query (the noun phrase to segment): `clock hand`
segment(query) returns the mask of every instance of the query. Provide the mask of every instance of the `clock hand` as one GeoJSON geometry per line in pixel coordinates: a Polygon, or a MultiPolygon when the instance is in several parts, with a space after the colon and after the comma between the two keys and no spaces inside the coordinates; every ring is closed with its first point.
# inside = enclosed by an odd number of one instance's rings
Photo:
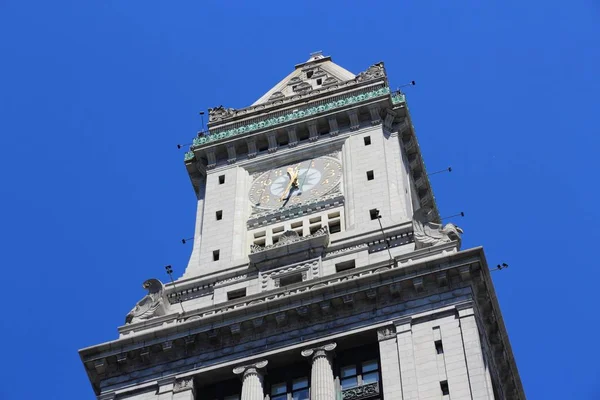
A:
{"type": "Polygon", "coordinates": [[[283,201],[295,180],[294,171],[290,166],[287,170],[288,175],[290,176],[290,180],[286,188],[282,194],[281,198],[280,196],[280,201],[283,201]]]}

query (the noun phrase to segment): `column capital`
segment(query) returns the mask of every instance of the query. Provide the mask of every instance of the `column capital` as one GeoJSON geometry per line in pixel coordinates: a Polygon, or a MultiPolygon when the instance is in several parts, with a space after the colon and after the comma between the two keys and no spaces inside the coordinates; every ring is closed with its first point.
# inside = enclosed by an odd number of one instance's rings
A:
{"type": "Polygon", "coordinates": [[[396,336],[396,327],[394,324],[390,324],[379,328],[377,329],[377,333],[378,341],[382,342],[381,341],[393,338],[397,337],[396,336]]]}
{"type": "Polygon", "coordinates": [[[317,347],[305,349],[301,351],[302,356],[306,357],[310,357],[311,356],[314,358],[322,355],[326,355],[327,352],[330,352],[334,350],[337,346],[336,342],[332,342],[317,347]]]}
{"type": "Polygon", "coordinates": [[[408,332],[412,331],[412,317],[406,317],[393,321],[394,326],[395,324],[396,332],[399,334],[404,332],[408,332]]]}
{"type": "Polygon", "coordinates": [[[474,310],[473,303],[471,302],[466,302],[468,303],[464,303],[456,305],[455,307],[458,313],[459,318],[462,318],[470,316],[474,316],[475,312],[474,310]]]}
{"type": "Polygon", "coordinates": [[[189,390],[194,390],[193,377],[185,377],[176,380],[173,386],[173,393],[177,393],[189,390]]]}
{"type": "Polygon", "coordinates": [[[243,375],[244,377],[248,374],[252,373],[256,373],[260,372],[258,370],[266,367],[268,363],[268,360],[262,360],[254,363],[235,367],[232,372],[237,375],[243,375]]]}

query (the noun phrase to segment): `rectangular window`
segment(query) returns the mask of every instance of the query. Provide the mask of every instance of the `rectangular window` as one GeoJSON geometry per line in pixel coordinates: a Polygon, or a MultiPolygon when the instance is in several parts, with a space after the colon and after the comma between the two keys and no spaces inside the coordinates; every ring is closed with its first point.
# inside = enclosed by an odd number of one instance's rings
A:
{"type": "Polygon", "coordinates": [[[449,395],[449,389],[448,382],[446,381],[442,381],[440,382],[440,386],[442,393],[442,395],[449,395]]]}
{"type": "Polygon", "coordinates": [[[355,260],[349,260],[351,261],[340,262],[342,263],[335,264],[336,272],[340,272],[355,268],[355,260]]]}
{"type": "Polygon", "coordinates": [[[309,400],[308,378],[302,377],[303,378],[294,379],[292,382],[292,400],[309,400]]]}
{"type": "Polygon", "coordinates": [[[337,220],[331,221],[329,221],[328,225],[329,229],[329,233],[332,234],[336,233],[341,232],[341,222],[338,218],[337,220]]]}
{"type": "Polygon", "coordinates": [[[369,170],[371,171],[367,171],[367,178],[369,181],[374,179],[374,174],[373,170],[369,170]]]}
{"type": "Polygon", "coordinates": [[[291,275],[280,278],[280,286],[286,286],[301,282],[303,281],[301,273],[291,275]]]}
{"type": "Polygon", "coordinates": [[[222,214],[223,214],[222,210],[218,210],[220,211],[216,211],[216,220],[221,220],[222,218],[222,214]]]}
{"type": "Polygon", "coordinates": [[[372,383],[375,383],[379,381],[378,362],[374,360],[370,360],[362,363],[362,384],[364,385],[372,383]]]}
{"type": "Polygon", "coordinates": [[[244,297],[246,296],[246,290],[245,288],[243,289],[235,290],[227,293],[227,296],[228,300],[232,300],[244,297]]]}
{"type": "Polygon", "coordinates": [[[372,209],[370,210],[369,211],[371,220],[374,220],[379,218],[379,210],[377,209],[372,209]]]}
{"type": "Polygon", "coordinates": [[[287,400],[287,384],[284,382],[280,383],[278,383],[271,386],[271,400],[287,400]]]}
{"type": "Polygon", "coordinates": [[[437,354],[443,354],[444,350],[443,349],[442,341],[440,340],[436,340],[435,342],[435,346],[437,354]]]}
{"type": "Polygon", "coordinates": [[[358,379],[356,366],[352,365],[350,366],[342,367],[340,375],[341,381],[341,386],[343,390],[356,387],[358,384],[358,379]]]}
{"type": "Polygon", "coordinates": [[[219,184],[224,184],[225,182],[225,175],[220,175],[218,179],[219,179],[219,184]]]}
{"type": "Polygon", "coordinates": [[[214,250],[213,253],[213,261],[218,261],[220,256],[220,251],[218,250],[214,250]]]}
{"type": "Polygon", "coordinates": [[[371,140],[370,136],[366,136],[365,138],[364,136],[364,142],[365,146],[371,145],[371,140]]]}
{"type": "Polygon", "coordinates": [[[340,371],[340,383],[343,390],[350,389],[359,386],[379,383],[379,366],[377,360],[370,360],[358,364],[342,367],[340,371]]]}

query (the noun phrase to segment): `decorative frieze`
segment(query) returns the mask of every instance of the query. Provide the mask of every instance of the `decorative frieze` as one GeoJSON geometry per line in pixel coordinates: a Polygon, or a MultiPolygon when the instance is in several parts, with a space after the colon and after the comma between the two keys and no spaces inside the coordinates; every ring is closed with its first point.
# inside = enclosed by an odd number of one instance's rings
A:
{"type": "Polygon", "coordinates": [[[378,396],[380,392],[379,387],[379,382],[372,383],[345,390],[342,391],[342,400],[358,400],[374,396],[378,396]]]}
{"type": "Polygon", "coordinates": [[[389,95],[390,91],[389,87],[385,86],[378,88],[372,89],[362,93],[349,96],[341,96],[337,99],[333,99],[329,102],[310,107],[302,108],[278,116],[274,116],[265,120],[257,120],[254,122],[234,128],[214,131],[209,134],[194,138],[193,143],[193,147],[199,146],[235,136],[269,128],[289,122],[307,117],[314,116],[336,109],[346,107],[349,105],[359,104],[372,99],[389,95]]]}

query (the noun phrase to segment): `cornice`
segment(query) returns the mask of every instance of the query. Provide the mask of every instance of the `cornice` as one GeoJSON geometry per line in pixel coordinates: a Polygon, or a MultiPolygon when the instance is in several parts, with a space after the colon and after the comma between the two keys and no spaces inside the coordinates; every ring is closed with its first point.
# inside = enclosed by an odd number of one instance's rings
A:
{"type": "MultiPolygon", "coordinates": [[[[450,281],[440,281],[434,276],[458,270],[462,266],[476,267],[478,260],[477,254],[463,252],[456,254],[440,254],[424,263],[412,263],[411,259],[404,263],[380,263],[311,282],[309,287],[289,287],[284,291],[272,291],[266,300],[270,305],[263,302],[249,301],[253,309],[232,303],[225,312],[234,312],[227,317],[217,314],[205,320],[182,321],[175,326],[169,325],[163,326],[160,331],[142,334],[82,350],[80,354],[93,383],[113,375],[117,360],[121,357],[120,366],[128,366],[122,371],[132,371],[152,367],[154,358],[158,357],[156,362],[164,363],[168,359],[185,356],[186,361],[191,355],[189,348],[199,349],[214,346],[225,350],[234,344],[221,343],[222,338],[231,337],[236,343],[246,337],[251,339],[264,334],[286,337],[287,319],[302,321],[302,326],[310,326],[322,319],[328,320],[339,315],[353,316],[358,306],[367,311],[373,309],[373,303],[384,293],[404,311],[427,303],[418,299],[450,281]],[[334,291],[328,288],[335,284],[334,291]]],[[[462,275],[452,272],[453,279],[461,281],[462,275]]],[[[440,301],[442,297],[434,296],[429,301],[440,301]]],[[[386,307],[386,313],[397,309],[386,307]]],[[[370,325],[370,318],[363,322],[370,325]]]]}
{"type": "Polygon", "coordinates": [[[350,106],[367,102],[370,100],[384,97],[390,95],[390,89],[382,83],[378,85],[365,87],[359,90],[331,98],[324,99],[321,101],[316,101],[306,106],[291,110],[284,110],[267,114],[267,119],[261,116],[254,119],[245,120],[236,126],[216,129],[208,134],[194,138],[191,149],[195,149],[208,144],[216,143],[228,138],[245,134],[257,132],[290,122],[296,121],[326,113],[330,111],[344,108],[350,106]]]}

